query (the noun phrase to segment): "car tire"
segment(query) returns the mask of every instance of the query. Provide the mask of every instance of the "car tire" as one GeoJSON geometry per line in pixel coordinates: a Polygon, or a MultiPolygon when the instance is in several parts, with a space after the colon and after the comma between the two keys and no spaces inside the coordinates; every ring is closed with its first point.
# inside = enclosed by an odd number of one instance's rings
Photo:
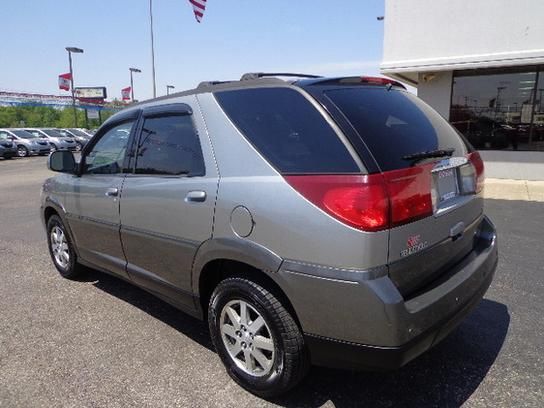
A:
{"type": "Polygon", "coordinates": [[[13,159],[14,156],[12,155],[7,155],[3,157],[5,158],[4,159],[10,160],[13,159]]]}
{"type": "Polygon", "coordinates": [[[228,278],[220,283],[215,289],[209,302],[208,320],[212,341],[229,375],[241,386],[252,393],[264,398],[276,397],[288,391],[295,386],[305,377],[310,365],[302,334],[292,315],[273,293],[255,282],[241,278],[228,278]],[[239,321],[232,317],[238,311],[239,321]],[[245,320],[243,316],[242,307],[246,309],[245,320]]]}
{"type": "Polygon", "coordinates": [[[29,156],[29,151],[26,147],[21,145],[22,146],[17,146],[17,155],[20,157],[25,157],[29,156]]]}
{"type": "Polygon", "coordinates": [[[83,271],[83,267],[77,263],[77,257],[69,235],[60,217],[56,215],[52,215],[47,222],[47,239],[49,251],[54,265],[63,278],[73,279],[81,275],[83,271]]]}
{"type": "Polygon", "coordinates": [[[82,149],[82,144],[78,142],[76,144],[75,150],[76,152],[80,152],[82,149]]]}
{"type": "Polygon", "coordinates": [[[58,150],[57,146],[55,144],[51,143],[50,142],[51,148],[54,152],[55,151],[58,150]]]}

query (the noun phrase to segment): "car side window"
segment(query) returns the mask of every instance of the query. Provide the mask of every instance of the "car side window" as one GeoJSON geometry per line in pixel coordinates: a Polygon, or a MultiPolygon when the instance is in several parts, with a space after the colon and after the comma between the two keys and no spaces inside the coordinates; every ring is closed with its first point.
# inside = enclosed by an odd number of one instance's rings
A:
{"type": "Polygon", "coordinates": [[[195,129],[190,115],[169,115],[145,118],[137,147],[135,174],[164,175],[177,175],[202,176],[206,173],[199,137],[195,129]]]}
{"type": "Polygon", "coordinates": [[[112,128],[106,131],[85,157],[84,168],[84,173],[91,174],[115,174],[121,172],[130,134],[135,121],[127,121],[112,128]]]}

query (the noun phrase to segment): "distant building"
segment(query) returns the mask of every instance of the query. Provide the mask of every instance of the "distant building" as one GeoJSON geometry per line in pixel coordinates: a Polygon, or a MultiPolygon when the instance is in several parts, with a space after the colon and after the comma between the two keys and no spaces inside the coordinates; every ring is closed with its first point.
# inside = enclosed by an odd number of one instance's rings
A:
{"type": "Polygon", "coordinates": [[[380,72],[415,86],[419,96],[430,104],[461,131],[482,154],[486,163],[486,173],[488,177],[544,180],[544,0],[483,0],[461,1],[411,0],[386,0],[384,24],[384,54],[380,72]]]}

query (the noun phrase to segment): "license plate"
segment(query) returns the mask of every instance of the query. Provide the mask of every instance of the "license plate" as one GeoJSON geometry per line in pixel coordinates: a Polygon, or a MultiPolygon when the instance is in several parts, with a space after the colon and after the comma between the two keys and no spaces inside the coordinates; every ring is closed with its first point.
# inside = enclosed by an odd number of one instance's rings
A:
{"type": "Polygon", "coordinates": [[[438,204],[456,197],[459,193],[457,178],[457,172],[455,168],[449,168],[447,169],[441,170],[435,173],[435,181],[437,189],[438,197],[438,204]]]}

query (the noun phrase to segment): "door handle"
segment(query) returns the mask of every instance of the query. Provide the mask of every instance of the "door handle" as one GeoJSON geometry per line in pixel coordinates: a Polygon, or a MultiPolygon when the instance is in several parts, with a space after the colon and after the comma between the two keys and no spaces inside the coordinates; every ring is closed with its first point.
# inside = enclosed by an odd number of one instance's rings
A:
{"type": "Polygon", "coordinates": [[[187,193],[185,200],[187,202],[204,202],[206,199],[206,192],[204,191],[191,191],[187,193]]]}
{"type": "Polygon", "coordinates": [[[105,195],[109,197],[117,197],[119,193],[119,189],[117,188],[108,188],[106,191],[105,195]]]}

